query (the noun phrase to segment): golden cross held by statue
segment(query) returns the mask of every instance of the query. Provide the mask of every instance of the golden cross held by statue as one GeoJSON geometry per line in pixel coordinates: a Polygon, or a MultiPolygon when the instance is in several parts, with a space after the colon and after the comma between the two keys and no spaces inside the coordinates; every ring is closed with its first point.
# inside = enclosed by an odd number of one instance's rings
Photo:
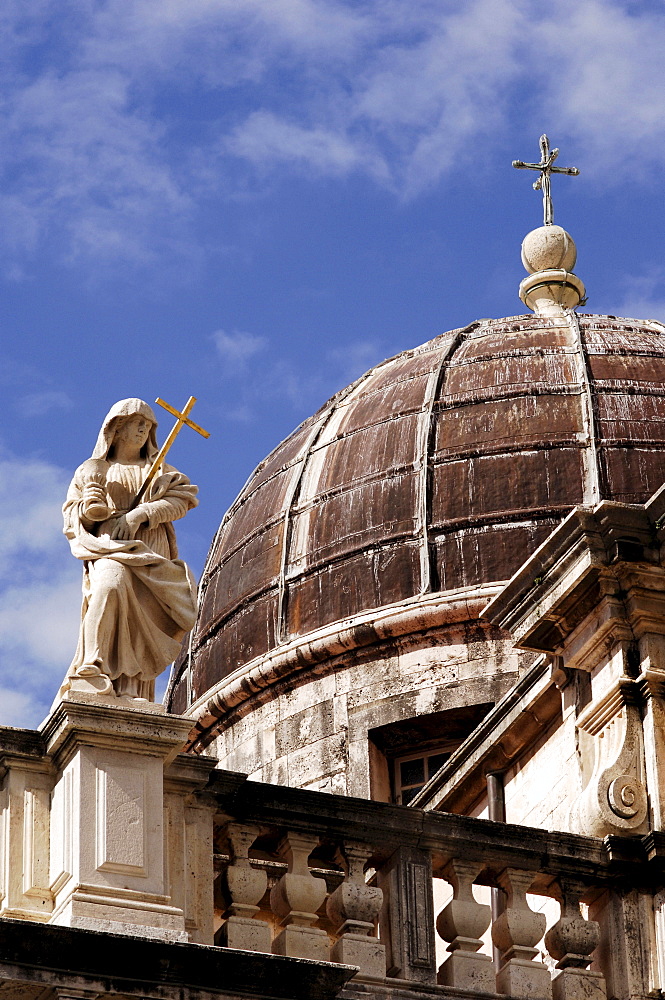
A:
{"type": "Polygon", "coordinates": [[[550,177],[553,172],[573,176],[579,175],[580,171],[575,167],[557,167],[553,165],[559,153],[558,147],[550,151],[548,138],[545,134],[540,137],[541,161],[538,163],[529,163],[518,160],[513,161],[513,167],[520,169],[531,169],[540,171],[540,175],[533,185],[534,190],[543,190],[543,197],[544,225],[553,225],[553,207],[551,195],[551,182],[550,177]]]}
{"type": "Polygon", "coordinates": [[[196,397],[190,397],[181,412],[176,409],[158,397],[155,402],[177,418],[176,422],[154,460],[148,473],[139,491],[133,501],[129,509],[133,510],[141,501],[151,483],[156,476],[164,461],[165,457],[183,426],[187,425],[205,438],[209,438],[210,434],[188,417],[196,401],[196,397]]]}

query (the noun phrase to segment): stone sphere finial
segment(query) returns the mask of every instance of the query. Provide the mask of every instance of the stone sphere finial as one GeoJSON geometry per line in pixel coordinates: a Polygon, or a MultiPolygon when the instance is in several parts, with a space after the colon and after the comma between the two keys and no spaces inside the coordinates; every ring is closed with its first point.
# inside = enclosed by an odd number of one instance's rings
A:
{"type": "Polygon", "coordinates": [[[519,293],[523,302],[539,316],[560,316],[572,310],[585,301],[585,284],[571,271],[576,262],[577,251],[573,239],[562,227],[550,223],[529,232],[523,240],[521,254],[522,263],[529,274],[520,284],[519,293]]]}
{"type": "Polygon", "coordinates": [[[560,226],[552,224],[540,227],[527,234],[522,243],[521,257],[524,267],[530,274],[547,269],[560,269],[570,272],[575,267],[577,253],[575,244],[571,236],[560,226]]]}

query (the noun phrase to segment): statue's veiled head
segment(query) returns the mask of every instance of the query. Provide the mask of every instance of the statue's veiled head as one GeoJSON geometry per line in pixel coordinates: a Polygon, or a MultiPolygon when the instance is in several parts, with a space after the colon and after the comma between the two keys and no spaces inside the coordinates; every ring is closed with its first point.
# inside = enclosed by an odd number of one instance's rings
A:
{"type": "Polygon", "coordinates": [[[128,419],[138,415],[142,416],[150,422],[150,430],[147,441],[141,452],[142,457],[152,460],[158,452],[156,436],[157,420],[151,407],[141,399],[135,398],[128,398],[117,402],[111,408],[105,418],[99,433],[91,458],[104,460],[113,458],[113,445],[117,432],[128,419]]]}

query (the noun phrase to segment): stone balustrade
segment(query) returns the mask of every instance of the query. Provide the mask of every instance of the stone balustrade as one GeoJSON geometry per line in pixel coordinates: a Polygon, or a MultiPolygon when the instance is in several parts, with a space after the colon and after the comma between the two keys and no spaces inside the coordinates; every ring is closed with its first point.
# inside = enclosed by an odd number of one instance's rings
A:
{"type": "Polygon", "coordinates": [[[188,720],[72,702],[61,705],[41,734],[6,730],[0,743],[0,920],[53,924],[85,930],[105,919],[115,933],[159,941],[222,946],[230,953],[272,956],[280,967],[285,959],[310,960],[324,968],[358,969],[345,1000],[371,992],[527,997],[543,1000],[595,1000],[662,995],[664,966],[652,958],[665,955],[665,834],[655,831],[600,839],[249,781],[245,775],[215,769],[215,760],[177,752],[188,720]],[[554,922],[532,908],[530,893],[556,901],[554,922]],[[502,893],[503,905],[491,909],[476,886],[502,893]],[[450,898],[435,908],[433,887],[438,879],[446,884],[450,898]]]}
{"type": "MultiPolygon", "coordinates": [[[[216,941],[227,946],[358,966],[357,980],[422,988],[450,987],[470,993],[562,1000],[604,1000],[605,996],[646,995],[653,984],[629,980],[640,974],[630,955],[649,931],[635,925],[636,896],[645,915],[645,893],[662,887],[665,838],[647,837],[599,839],[540,830],[245,781],[241,775],[216,770],[206,793],[216,800],[215,850],[219,884],[216,941]],[[546,930],[546,917],[529,906],[529,892],[558,901],[562,915],[546,930]],[[503,889],[505,905],[492,924],[491,906],[477,900],[473,885],[503,889]],[[432,892],[434,879],[443,879],[451,888],[452,898],[436,915],[432,892]],[[437,969],[436,933],[445,945],[445,957],[437,969]],[[489,954],[489,933],[500,957],[497,968],[489,954]],[[625,891],[626,884],[644,888],[625,891]]],[[[652,933],[658,934],[651,906],[652,933]]]]}

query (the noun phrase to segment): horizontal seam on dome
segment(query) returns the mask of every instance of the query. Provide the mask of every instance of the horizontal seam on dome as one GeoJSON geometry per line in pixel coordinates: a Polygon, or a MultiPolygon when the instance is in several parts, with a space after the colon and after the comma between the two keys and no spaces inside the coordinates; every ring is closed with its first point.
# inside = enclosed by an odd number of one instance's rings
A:
{"type": "Polygon", "coordinates": [[[503,526],[514,528],[518,520],[520,525],[536,524],[546,520],[559,521],[561,512],[569,512],[583,503],[580,501],[557,504],[551,504],[541,507],[528,507],[502,511],[473,514],[463,517],[447,520],[431,526],[432,535],[437,538],[458,533],[462,529],[481,527],[485,531],[487,526],[492,526],[499,531],[503,526]]]}
{"type": "MultiPolygon", "coordinates": [[[[247,693],[245,697],[213,713],[215,720],[210,726],[216,727],[223,715],[234,713],[241,703],[253,701],[263,688],[274,690],[291,681],[294,676],[302,676],[326,658],[336,660],[352,654],[358,649],[398,641],[403,632],[390,634],[386,627],[392,615],[381,615],[377,627],[357,620],[367,613],[362,611],[359,615],[354,615],[303,634],[254,658],[258,669],[259,661],[264,661],[260,669],[265,669],[265,664],[291,656],[293,661],[287,671],[261,687],[253,687],[246,685],[246,677],[232,678],[236,670],[248,668],[252,661],[248,661],[231,671],[216,683],[213,690],[225,682],[234,681],[247,693]],[[312,646],[321,642],[325,645],[326,637],[319,634],[330,628],[330,624],[339,624],[343,633],[354,633],[372,640],[364,643],[357,643],[323,655],[313,655],[312,646]]],[[[449,595],[453,600],[443,602],[447,606],[466,607],[469,617],[455,619],[455,624],[474,619],[468,604],[469,599],[485,603],[487,598],[479,592],[485,589],[498,591],[500,583],[455,588],[449,595]]],[[[384,607],[378,612],[395,610],[401,615],[413,613],[419,616],[438,611],[443,595],[437,593],[422,603],[413,599],[384,607]]],[[[453,622],[446,622],[441,625],[426,624],[415,632],[425,633],[436,627],[446,627],[453,622]]],[[[195,724],[200,735],[211,728],[200,718],[195,724]]],[[[216,698],[207,691],[195,700],[200,703],[208,695],[209,700],[216,698]]],[[[198,743],[200,736],[192,742],[198,743]]]]}
{"type": "Polygon", "coordinates": [[[442,465],[466,459],[471,459],[504,455],[508,456],[517,453],[532,453],[555,450],[565,447],[581,450],[587,446],[588,441],[571,438],[561,438],[544,442],[540,438],[529,441],[518,442],[511,444],[504,441],[499,441],[495,444],[486,444],[482,446],[482,450],[478,448],[473,449],[467,446],[460,445],[459,449],[448,448],[447,453],[440,451],[433,453],[432,459],[435,465],[442,465]]]}
{"type": "MultiPolygon", "coordinates": [[[[496,352],[459,357],[453,356],[449,363],[449,368],[454,369],[477,364],[491,364],[498,360],[517,358],[528,360],[539,357],[564,357],[576,355],[575,349],[563,344],[552,346],[537,346],[517,348],[496,352]]],[[[461,347],[459,353],[463,352],[461,347]]]]}
{"type": "Polygon", "coordinates": [[[529,387],[518,391],[517,383],[501,391],[503,387],[499,386],[491,386],[484,392],[477,390],[469,390],[469,394],[475,391],[475,395],[469,395],[466,399],[461,392],[447,399],[443,397],[435,403],[435,411],[443,412],[474,405],[491,400],[523,399],[568,396],[574,397],[582,394],[583,390],[578,382],[574,382],[564,385],[554,385],[540,382],[538,383],[519,383],[519,385],[529,387]]]}
{"type": "MultiPolygon", "coordinates": [[[[357,477],[322,493],[317,494],[302,505],[291,508],[291,515],[299,515],[317,506],[317,504],[347,493],[358,491],[369,485],[386,481],[387,478],[396,479],[400,476],[417,473],[422,466],[422,460],[417,459],[412,462],[384,469],[368,474],[364,477],[357,477]]],[[[250,532],[234,542],[232,547],[225,548],[224,558],[209,572],[211,577],[220,565],[224,565],[237,551],[261,535],[285,520],[285,512],[283,507],[280,511],[263,521],[250,532]]]]}
{"type": "MultiPolygon", "coordinates": [[[[233,618],[240,614],[252,603],[272,591],[277,592],[278,578],[274,577],[268,582],[264,581],[260,587],[243,595],[241,599],[218,615],[211,617],[205,635],[197,634],[195,638],[194,648],[198,650],[210,640],[210,631],[216,633],[233,618]]],[[[336,566],[348,561],[351,556],[366,552],[378,552],[397,542],[417,540],[417,532],[402,532],[390,538],[367,545],[358,547],[330,558],[322,559],[312,564],[303,571],[293,576],[287,577],[289,583],[313,576],[323,568],[336,566]]]]}

